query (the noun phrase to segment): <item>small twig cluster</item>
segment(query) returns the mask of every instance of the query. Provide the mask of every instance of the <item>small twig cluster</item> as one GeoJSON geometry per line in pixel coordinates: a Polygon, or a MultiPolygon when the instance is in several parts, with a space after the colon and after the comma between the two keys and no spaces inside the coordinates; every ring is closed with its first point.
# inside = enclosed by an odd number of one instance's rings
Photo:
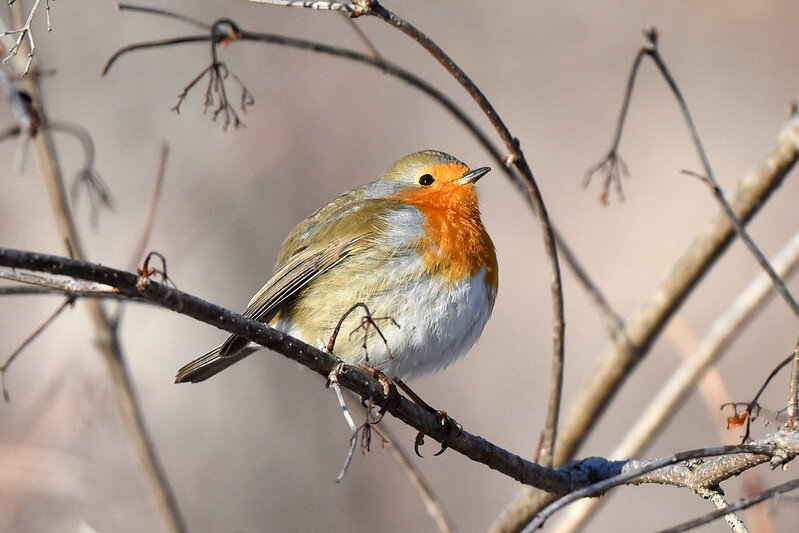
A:
{"type": "MultiPolygon", "coordinates": [[[[27,39],[29,46],[26,65],[23,72],[23,76],[29,73],[35,52],[35,45],[31,28],[31,24],[35,14],[39,7],[41,0],[35,0],[22,27],[15,29],[6,31],[1,34],[4,36],[19,34],[14,44],[9,50],[7,55],[3,60],[4,63],[17,55],[24,40],[27,39]]],[[[52,27],[50,17],[50,0],[45,0],[45,7],[47,32],[52,31],[52,27]]],[[[16,0],[11,0],[8,4],[13,4],[16,0]]]]}
{"type": "Polygon", "coordinates": [[[172,110],[179,113],[181,105],[186,99],[190,91],[199,83],[201,79],[208,75],[208,82],[205,93],[204,106],[204,113],[210,109],[214,122],[221,114],[224,118],[223,127],[224,131],[232,124],[236,129],[244,125],[234,107],[229,101],[225,82],[230,75],[239,87],[241,92],[239,106],[242,112],[246,112],[247,107],[254,104],[254,97],[235,73],[230,70],[224,62],[219,61],[217,49],[225,47],[229,42],[241,39],[241,33],[236,25],[228,19],[221,19],[211,26],[211,64],[200,72],[183,90],[178,96],[178,100],[172,110]]]}

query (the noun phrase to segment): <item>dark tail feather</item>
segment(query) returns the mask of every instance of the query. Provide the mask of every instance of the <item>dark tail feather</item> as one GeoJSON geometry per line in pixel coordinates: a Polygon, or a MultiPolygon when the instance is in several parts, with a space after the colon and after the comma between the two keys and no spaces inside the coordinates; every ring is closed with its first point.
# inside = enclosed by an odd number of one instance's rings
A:
{"type": "Polygon", "coordinates": [[[181,368],[177,373],[174,383],[182,383],[186,382],[197,383],[205,380],[244,358],[258,349],[247,346],[243,347],[239,352],[234,355],[221,356],[220,353],[221,346],[210,351],[181,368]]]}

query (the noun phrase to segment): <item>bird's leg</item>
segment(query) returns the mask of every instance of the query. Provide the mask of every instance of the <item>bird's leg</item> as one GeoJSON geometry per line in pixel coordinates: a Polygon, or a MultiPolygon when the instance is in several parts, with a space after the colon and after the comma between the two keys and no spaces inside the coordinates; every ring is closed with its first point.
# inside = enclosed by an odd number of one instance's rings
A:
{"type": "MultiPolygon", "coordinates": [[[[363,347],[367,364],[368,362],[367,340],[370,327],[374,327],[384,344],[390,361],[393,359],[387,340],[377,324],[377,320],[388,320],[393,324],[400,327],[393,317],[374,317],[365,302],[358,302],[348,309],[340,318],[326,347],[327,351],[332,354],[335,347],[336,341],[344,320],[356,309],[360,307],[366,314],[362,317],[360,325],[349,334],[349,338],[360,329],[364,330],[363,347]]],[[[398,400],[398,394],[391,380],[382,372],[365,364],[363,366],[380,383],[387,400],[380,408],[375,423],[380,421],[389,407],[395,404],[398,400]]],[[[370,408],[363,401],[364,408],[370,408]]],[[[343,367],[339,364],[339,374],[343,367]]]]}
{"type": "MultiPolygon", "coordinates": [[[[445,436],[441,443],[441,448],[434,456],[441,455],[448,447],[451,437],[456,436],[462,432],[462,425],[448,415],[445,411],[434,409],[419,396],[406,384],[402,380],[396,379],[395,382],[397,386],[405,392],[414,403],[426,410],[436,415],[445,432],[445,436]]],[[[419,447],[424,444],[424,434],[420,431],[417,435],[414,446],[415,453],[420,457],[423,457],[419,451],[419,447]]]]}

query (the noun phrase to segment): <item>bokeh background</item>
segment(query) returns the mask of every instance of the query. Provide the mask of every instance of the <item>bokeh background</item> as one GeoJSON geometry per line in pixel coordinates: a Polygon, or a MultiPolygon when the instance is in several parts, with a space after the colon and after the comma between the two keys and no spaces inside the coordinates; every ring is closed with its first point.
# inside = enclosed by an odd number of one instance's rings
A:
{"type": "MultiPolygon", "coordinates": [[[[75,210],[91,260],[125,269],[140,229],[162,142],[170,146],[165,185],[150,246],[167,257],[169,274],[181,289],[238,310],[268,277],[283,237],[303,218],[339,193],[377,177],[395,159],[424,147],[449,151],[473,166],[491,164],[487,154],[440,106],[403,83],[364,66],[303,51],[250,43],[233,44],[221,56],[255,96],[256,104],[243,117],[246,128],[225,131],[202,112],[204,85],[190,94],[179,115],[170,111],[183,87],[208,63],[208,49],[200,44],[139,52],[123,57],[105,78],[99,72],[112,52],[130,43],[197,32],[177,21],[116,10],[113,1],[52,4],[53,32],[45,32],[43,12],[34,19],[37,67],[57,69],[43,84],[48,116],[81,124],[96,142],[97,168],[115,197],[115,211],[102,213],[95,228],[85,197],[75,210]]],[[[643,43],[640,28],[651,23],[661,31],[661,49],[687,99],[720,182],[730,189],[772,146],[799,86],[799,4],[787,2],[408,2],[386,3],[441,44],[487,94],[524,148],[555,223],[618,311],[625,317],[645,301],[697,230],[718,211],[707,187],[679,170],[701,170],[674,100],[651,64],[643,65],[621,150],[633,175],[624,182],[626,201],[599,204],[599,182],[581,190],[582,175],[608,148],[633,55],[643,43]]],[[[434,526],[400,469],[378,444],[367,456],[357,455],[343,483],[333,482],[346,455],[349,433],[333,394],[318,375],[266,351],[200,385],[172,385],[175,369],[223,339],[226,334],[183,316],[134,304],[125,313],[121,335],[149,429],[192,531],[433,531],[434,526]]],[[[0,406],[0,530],[15,531],[156,531],[162,526],[121,423],[107,371],[96,350],[85,306],[78,302],[23,353],[6,376],[12,402],[0,406]]],[[[537,220],[502,174],[495,171],[479,184],[484,220],[496,244],[500,265],[500,291],[492,319],[469,357],[443,372],[414,382],[414,389],[432,405],[447,410],[469,430],[528,458],[534,453],[545,415],[551,348],[550,275],[537,220]]],[[[415,459],[462,531],[484,531],[520,488],[517,483],[451,451],[433,459],[434,445],[428,445],[426,459],[415,459]]],[[[56,254],[63,251],[33,152],[21,174],[14,171],[15,141],[1,143],[0,244],[56,254]]],[[[208,22],[229,16],[247,29],[310,38],[363,50],[363,44],[341,14],[263,6],[234,1],[150,2],[208,22]]],[[[792,350],[797,337],[796,318],[776,299],[741,337],[717,367],[732,400],[748,400],[775,363],[792,350]]],[[[688,490],[648,486],[619,489],[590,527],[590,531],[639,531],[663,527],[712,509],[688,490]]],[[[606,455],[680,359],[669,329],[625,386],[579,455],[606,455]]],[[[686,302],[677,319],[699,337],[759,270],[754,260],[736,243],[686,302]]],[[[606,327],[571,274],[565,270],[567,338],[566,407],[608,341],[606,327]]],[[[444,90],[486,128],[490,126],[459,87],[418,45],[378,20],[365,17],[356,21],[382,53],[444,90]]],[[[736,441],[739,431],[723,432],[725,414],[695,396],[673,418],[648,455],[736,441]]],[[[792,175],[749,227],[769,257],[798,229],[797,184],[792,175]]],[[[40,296],[0,300],[0,357],[7,357],[62,299],[40,296]]],[[[58,151],[68,176],[80,167],[83,154],[76,140],[58,136],[58,151]]],[[[778,524],[796,524],[796,502],[769,507],[778,524]]],[[[777,410],[785,404],[787,377],[781,376],[764,403],[777,410]]],[[[731,498],[742,494],[742,483],[776,484],[779,475],[727,482],[731,498]]],[[[415,433],[393,420],[385,420],[408,448],[415,433]]],[[[0,123],[11,124],[14,117],[2,106],[0,123]]],[[[724,531],[718,522],[705,530],[724,531]]]]}

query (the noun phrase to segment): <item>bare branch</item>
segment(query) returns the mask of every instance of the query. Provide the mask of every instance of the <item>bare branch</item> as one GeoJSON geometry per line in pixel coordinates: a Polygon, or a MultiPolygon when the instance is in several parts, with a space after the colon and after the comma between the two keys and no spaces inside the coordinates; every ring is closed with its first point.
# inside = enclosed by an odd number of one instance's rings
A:
{"type": "Polygon", "coordinates": [[[56,319],[66,307],[72,305],[77,297],[69,296],[64,301],[50,316],[46,319],[17,347],[0,367],[0,380],[3,396],[6,402],[10,402],[10,395],[6,383],[6,378],[7,372],[11,365],[18,355],[56,319]]]}
{"type": "Polygon", "coordinates": [[[70,277],[54,276],[50,276],[39,273],[35,274],[28,272],[2,266],[0,269],[0,278],[35,285],[39,287],[49,289],[48,292],[57,291],[71,295],[82,296],[90,294],[118,294],[118,291],[114,288],[104,284],[82,281],[70,277]]]}
{"type": "MultiPolygon", "coordinates": [[[[708,488],[698,491],[698,495],[709,500],[720,510],[726,510],[729,506],[720,488],[708,488]]],[[[749,533],[749,530],[741,519],[736,515],[731,512],[724,515],[727,522],[734,533],[749,533]]]]}
{"type": "Polygon", "coordinates": [[[745,470],[770,461],[776,466],[792,459],[799,453],[799,435],[792,431],[781,431],[776,434],[759,440],[753,444],[704,448],[677,453],[658,459],[629,460],[622,466],[620,474],[597,482],[569,493],[559,498],[536,514],[533,520],[523,529],[523,533],[530,533],[539,527],[558,510],[579,499],[597,495],[622,484],[658,483],[690,488],[695,491],[716,486],[725,479],[738,475],[745,470]],[[709,461],[690,461],[705,457],[715,457],[709,461]]]}
{"type": "Polygon", "coordinates": [[[797,342],[793,356],[793,361],[789,389],[788,407],[787,409],[788,421],[785,423],[787,428],[796,430],[799,423],[799,340],[797,342]]]}
{"type": "MultiPolygon", "coordinates": [[[[147,431],[139,403],[129,374],[125,357],[116,329],[101,302],[95,297],[87,301],[98,339],[97,344],[111,375],[123,421],[146,477],[153,497],[161,513],[166,530],[173,532],[186,532],[186,526],[165,472],[156,454],[153,442],[147,431]]],[[[62,170],[54,149],[53,140],[47,128],[43,128],[35,140],[40,166],[45,182],[50,203],[60,233],[71,255],[78,258],[86,258],[66,196],[62,170]]],[[[38,76],[23,78],[28,93],[40,111],[43,122],[47,122],[41,101],[41,94],[38,76]]]]}
{"type": "Polygon", "coordinates": [[[613,143],[605,158],[589,169],[583,184],[586,186],[595,172],[606,172],[604,189],[601,197],[606,204],[609,184],[615,181],[620,197],[621,193],[620,175],[628,173],[626,167],[618,154],[618,147],[635,80],[643,57],[648,56],[653,60],[673,93],[685,120],[694,145],[706,174],[703,180],[709,185],[714,196],[732,223],[737,233],[764,270],[768,273],[783,298],[794,313],[799,318],[799,305],[746,230],[744,225],[728,201],[715,176],[685,100],[659,51],[658,44],[658,31],[653,27],[646,27],[643,32],[648,44],[637,53],[632,67],[613,143]]]}
{"type": "MultiPolygon", "coordinates": [[[[737,337],[756,316],[774,294],[774,285],[764,272],[760,272],[728,308],[711,326],[706,335],[685,360],[669,377],[658,393],[649,403],[621,441],[610,454],[611,458],[634,457],[641,455],[684,403],[700,378],[727,350],[737,337]]],[[[560,533],[573,532],[608,499],[585,499],[571,508],[566,523],[561,522],[556,530],[560,533]]],[[[797,233],[773,259],[774,268],[786,279],[793,275],[799,265],[799,233],[797,233]]]]}
{"type": "MultiPolygon", "coordinates": [[[[4,63],[17,55],[26,36],[29,44],[29,49],[27,57],[27,62],[22,75],[28,75],[35,52],[35,46],[31,29],[31,23],[40,3],[40,0],[34,0],[34,4],[31,8],[27,18],[24,23],[20,28],[3,32],[1,35],[5,36],[15,34],[20,34],[5,58],[1,61],[4,63]]],[[[49,32],[53,29],[50,24],[49,7],[49,0],[45,0],[46,4],[47,22],[47,28],[49,32]]]]}
{"type": "MultiPolygon", "coordinates": [[[[586,438],[623,382],[643,359],[649,347],[698,282],[732,242],[735,230],[728,216],[722,210],[706,224],[671,268],[670,272],[648,301],[626,319],[626,331],[609,342],[598,366],[587,372],[588,381],[576,397],[561,427],[556,456],[556,464],[571,457],[586,438]]],[[[788,174],[799,158],[799,115],[794,114],[781,129],[774,147],[761,164],[746,175],[739,183],[731,204],[742,221],[747,222],[757,213],[788,174]]],[[[525,522],[550,498],[547,494],[522,489],[493,526],[493,530],[510,530],[525,522]]]]}
{"type": "Polygon", "coordinates": [[[167,17],[182,21],[204,30],[211,31],[211,26],[200,21],[179,13],[165,9],[121,3],[116,6],[121,11],[128,11],[167,17]]]}
{"type": "Polygon", "coordinates": [[[169,152],[169,146],[164,142],[161,146],[160,154],[157,168],[153,182],[152,188],[145,212],[139,237],[137,242],[133,249],[129,263],[129,269],[134,270],[140,263],[141,259],[144,255],[151,235],[155,220],[156,213],[158,208],[163,187],[167,160],[169,152]]]}
{"type": "Polygon", "coordinates": [[[144,42],[126,46],[116,51],[106,62],[101,72],[101,76],[105,76],[118,59],[123,55],[130,52],[151,48],[157,48],[179,44],[185,44],[209,41],[211,40],[210,35],[195,35],[144,42]]]}
{"type": "Polygon", "coordinates": [[[725,508],[686,522],[671,528],[661,530],[659,533],[677,533],[690,530],[715,520],[735,511],[742,510],[769,499],[777,495],[799,488],[799,479],[795,479],[766,490],[754,496],[741,499],[725,508]]]}

